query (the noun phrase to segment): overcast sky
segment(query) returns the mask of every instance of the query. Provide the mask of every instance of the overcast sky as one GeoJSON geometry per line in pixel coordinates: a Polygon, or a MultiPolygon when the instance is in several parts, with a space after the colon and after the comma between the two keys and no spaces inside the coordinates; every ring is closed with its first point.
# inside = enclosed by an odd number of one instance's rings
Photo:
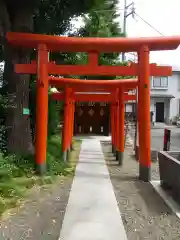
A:
{"type": "MultiPolygon", "coordinates": [[[[136,12],[144,19],[166,36],[180,35],[180,0],[134,0],[135,4],[136,12]]],[[[137,17],[135,15],[135,21],[130,15],[127,19],[127,35],[130,37],[136,37],[140,36],[142,37],[157,36],[161,35],[158,33],[137,17]]],[[[155,62],[161,64],[165,64],[176,65],[180,66],[180,48],[177,49],[179,50],[171,51],[155,52],[151,53],[151,62],[155,62]]],[[[124,8],[124,0],[119,0],[120,2],[118,8],[124,8]]],[[[127,0],[128,3],[131,3],[131,0],[127,0]]],[[[123,22],[123,20],[121,17],[120,21],[123,22]]],[[[122,15],[124,13],[121,11],[122,15]]]]}

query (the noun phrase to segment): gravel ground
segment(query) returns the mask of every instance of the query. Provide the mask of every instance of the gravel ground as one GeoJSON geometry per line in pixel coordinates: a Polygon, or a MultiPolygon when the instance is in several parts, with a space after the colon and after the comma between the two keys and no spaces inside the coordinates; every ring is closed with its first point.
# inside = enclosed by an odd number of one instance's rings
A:
{"type": "Polygon", "coordinates": [[[64,216],[65,210],[68,200],[72,182],[72,177],[68,177],[60,180],[52,186],[44,187],[36,187],[31,197],[19,210],[15,209],[11,212],[11,216],[6,220],[0,222],[0,240],[22,240],[26,239],[37,240],[57,240],[59,236],[64,216]]]}
{"type": "MultiPolygon", "coordinates": [[[[108,144],[102,143],[102,147],[104,154],[108,167],[110,174],[111,179],[114,189],[116,197],[121,214],[125,229],[127,234],[128,240],[146,240],[144,239],[153,240],[173,240],[180,239],[180,221],[172,211],[168,207],[161,198],[154,190],[150,183],[145,183],[138,180],[138,166],[137,162],[133,159],[132,155],[133,151],[132,148],[126,148],[124,163],[123,167],[119,167],[117,163],[111,153],[111,146],[108,144]]],[[[152,179],[155,180],[159,179],[158,168],[158,164],[153,162],[152,169],[152,179]]]]}

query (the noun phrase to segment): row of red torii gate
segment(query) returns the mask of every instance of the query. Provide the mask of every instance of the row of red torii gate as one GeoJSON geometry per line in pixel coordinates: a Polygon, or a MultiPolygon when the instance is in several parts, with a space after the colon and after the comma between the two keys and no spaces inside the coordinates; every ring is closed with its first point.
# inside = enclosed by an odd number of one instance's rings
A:
{"type": "Polygon", "coordinates": [[[131,90],[137,90],[138,94],[138,115],[139,169],[139,178],[144,181],[149,181],[151,168],[150,143],[150,76],[168,76],[172,75],[172,68],[167,66],[159,66],[149,63],[149,55],[150,51],[165,50],[172,50],[178,48],[180,41],[180,37],[131,38],[86,38],[64,37],[52,36],[24,33],[16,33],[8,32],[7,39],[11,48],[27,48],[36,49],[37,53],[37,60],[33,61],[29,64],[15,64],[15,72],[18,74],[33,74],[37,75],[37,80],[36,87],[37,91],[36,102],[36,121],[35,144],[35,159],[37,167],[37,171],[42,175],[46,170],[47,125],[48,123],[48,92],[49,86],[57,87],[64,90],[53,95],[54,99],[64,101],[64,124],[62,138],[62,149],[64,162],[66,161],[68,153],[72,146],[72,141],[74,125],[74,121],[75,101],[109,102],[110,106],[111,134],[112,138],[112,149],[116,154],[119,164],[123,165],[124,143],[124,106],[126,101],[135,99],[127,93],[131,90]],[[98,64],[99,54],[107,52],[136,52],[138,55],[138,63],[127,66],[103,66],[98,64]],[[49,60],[49,51],[70,52],[88,52],[88,65],[57,65],[49,60]],[[70,75],[78,76],[82,75],[91,76],[97,75],[102,76],[134,76],[138,78],[113,80],[84,80],[59,77],[55,77],[55,75],[63,76],[70,75]]]}

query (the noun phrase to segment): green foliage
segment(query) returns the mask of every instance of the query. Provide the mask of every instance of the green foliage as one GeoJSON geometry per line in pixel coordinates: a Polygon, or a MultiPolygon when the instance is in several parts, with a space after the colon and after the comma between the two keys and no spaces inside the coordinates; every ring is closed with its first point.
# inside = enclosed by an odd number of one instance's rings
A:
{"type": "MultiPolygon", "coordinates": [[[[6,12],[0,16],[2,25],[1,36],[6,35],[6,31],[12,31],[31,32],[44,34],[61,35],[67,33],[71,26],[71,20],[75,17],[87,12],[91,9],[101,4],[105,0],[76,0],[78,1],[70,0],[31,0],[33,1],[23,0],[25,1],[19,0],[13,1],[5,0],[3,2],[3,6],[6,12]]],[[[49,100],[49,119],[48,136],[50,137],[54,132],[57,125],[57,121],[61,120],[59,115],[58,117],[58,111],[55,110],[58,104],[53,101],[49,100]]],[[[9,116],[10,111],[6,112],[6,110],[1,103],[1,95],[0,98],[0,109],[1,115],[0,120],[3,125],[2,131],[0,128],[0,136],[2,132],[3,146],[0,147],[5,152],[7,148],[7,143],[15,140],[13,139],[7,142],[8,132],[6,126],[6,116],[9,116]]],[[[6,72],[10,77],[5,76],[3,81],[4,85],[3,89],[1,89],[1,94],[3,94],[3,99],[10,96],[7,93],[7,81],[8,83],[8,89],[14,93],[16,88],[16,79],[10,79],[11,77],[16,78],[10,74],[13,68],[10,64],[6,64],[6,69],[10,67],[6,72]]],[[[31,87],[32,91],[30,91],[30,103],[29,103],[31,111],[31,125],[33,136],[34,138],[35,122],[35,98],[34,89],[32,85],[31,87]]],[[[11,62],[10,55],[6,49],[3,45],[5,43],[4,39],[0,43],[0,59],[4,60],[6,55],[6,63],[11,62]]],[[[57,54],[53,53],[56,60],[63,62],[66,58],[68,62],[68,54],[57,54]]],[[[24,58],[29,59],[23,55],[27,53],[23,53],[19,57],[19,63],[24,58]]],[[[9,118],[13,121],[9,124],[12,126],[15,121],[15,115],[12,114],[12,118],[9,118]]],[[[23,88],[26,95],[28,92],[28,87],[23,88]]],[[[22,136],[24,141],[29,138],[22,136]]],[[[32,58],[34,58],[34,51],[32,54],[32,58]]],[[[9,136],[13,138],[13,134],[9,136]]]]}
{"type": "MultiPolygon", "coordinates": [[[[35,169],[34,158],[31,156],[21,156],[13,155],[4,157],[1,153],[0,156],[0,215],[6,210],[17,205],[21,199],[27,196],[27,190],[31,188],[35,185],[40,185],[49,184],[53,183],[57,176],[65,176],[74,174],[75,166],[71,164],[71,160],[65,163],[61,159],[62,154],[61,151],[61,139],[60,135],[58,136],[54,136],[48,140],[47,153],[47,171],[46,176],[42,177],[35,176],[35,169]]],[[[80,143],[77,144],[78,148],[79,149],[80,143]]]]}
{"type": "MultiPolygon", "coordinates": [[[[78,36],[85,37],[101,37],[105,38],[114,37],[123,37],[124,35],[121,31],[121,29],[118,24],[116,20],[117,20],[116,6],[117,2],[116,0],[111,0],[107,1],[104,1],[97,11],[90,11],[88,14],[84,15],[83,20],[85,24],[85,26],[80,29],[77,34],[78,36]],[[101,10],[103,9],[104,11],[101,10]]],[[[101,53],[99,57],[99,65],[120,65],[122,64],[119,59],[119,53],[101,53]]],[[[76,57],[77,60],[76,63],[82,63],[86,64],[87,62],[87,55],[84,53],[78,53],[76,57]]],[[[91,79],[113,79],[117,77],[115,76],[99,76],[92,76],[90,77],[86,76],[82,76],[82,78],[91,79]]]]}
{"type": "Polygon", "coordinates": [[[70,173],[68,172],[73,172],[73,170],[69,165],[67,162],[63,162],[61,159],[62,155],[61,146],[61,140],[60,136],[56,135],[51,138],[52,139],[48,142],[47,155],[47,174],[50,175],[66,175],[70,173]]]}
{"type": "MultiPolygon", "coordinates": [[[[0,181],[6,181],[12,178],[27,177],[31,177],[34,175],[35,171],[35,161],[34,156],[29,155],[25,156],[21,156],[13,155],[4,156],[0,153],[0,181]]],[[[69,165],[61,160],[62,151],[61,153],[61,137],[59,136],[53,136],[48,140],[47,149],[47,175],[51,174],[56,175],[66,175],[66,171],[65,168],[69,165]]]]}
{"type": "Polygon", "coordinates": [[[49,95],[49,101],[48,118],[48,137],[49,139],[52,135],[56,134],[57,130],[58,130],[58,126],[60,122],[61,121],[63,116],[60,114],[63,107],[63,102],[53,100],[51,96],[51,92],[49,95]]]}
{"type": "MultiPolygon", "coordinates": [[[[85,27],[81,29],[78,33],[79,36],[88,37],[88,36],[95,37],[114,37],[123,36],[120,29],[115,21],[116,17],[115,6],[116,2],[113,0],[109,1],[103,0],[79,0],[75,1],[71,0],[46,0],[48,1],[41,0],[29,2],[25,0],[20,8],[27,7],[34,13],[34,32],[37,33],[59,35],[63,34],[71,28],[70,21],[73,17],[87,13],[84,15],[85,27]],[[112,12],[96,12],[94,11],[99,9],[112,10],[112,12]]],[[[65,167],[59,160],[60,149],[60,143],[55,140],[52,140],[52,136],[56,134],[58,125],[61,119],[60,112],[63,107],[62,103],[52,100],[49,93],[48,133],[48,151],[47,155],[48,173],[63,174],[65,167]]],[[[29,156],[26,157],[22,156],[9,156],[0,158],[0,162],[3,172],[5,168],[7,174],[2,175],[3,179],[7,175],[11,177],[20,177],[27,176],[31,177],[34,173],[34,160],[29,156]]],[[[51,53],[51,60],[55,60],[58,64],[87,64],[87,54],[83,53],[51,53]]],[[[0,94],[0,109],[1,115],[0,122],[1,126],[0,131],[0,148],[4,153],[6,149],[5,118],[7,102],[6,97],[6,92],[3,94],[3,98],[0,94]]],[[[32,134],[34,138],[35,135],[35,112],[36,100],[35,79],[32,77],[30,89],[30,99],[29,103],[32,134]]],[[[114,53],[110,54],[104,53],[100,55],[99,64],[112,65],[117,64],[119,53],[114,53]]],[[[11,22],[11,31],[13,28],[13,15],[17,9],[14,7],[15,2],[20,6],[21,0],[15,1],[10,5],[10,1],[5,1],[8,5],[8,12],[11,22]]],[[[86,76],[82,76],[82,78],[89,78],[86,76]]],[[[108,77],[103,77],[100,79],[105,79],[108,77]]],[[[71,76],[75,78],[79,76],[71,76]]],[[[94,78],[98,79],[95,75],[94,78]]]]}
{"type": "Polygon", "coordinates": [[[84,13],[87,13],[90,9],[95,8],[101,4],[105,0],[75,0],[77,1],[71,0],[50,0],[44,1],[40,0],[38,6],[35,10],[34,17],[34,32],[36,33],[49,34],[55,34],[59,35],[62,34],[67,31],[71,27],[70,22],[73,17],[78,16],[84,13]]]}

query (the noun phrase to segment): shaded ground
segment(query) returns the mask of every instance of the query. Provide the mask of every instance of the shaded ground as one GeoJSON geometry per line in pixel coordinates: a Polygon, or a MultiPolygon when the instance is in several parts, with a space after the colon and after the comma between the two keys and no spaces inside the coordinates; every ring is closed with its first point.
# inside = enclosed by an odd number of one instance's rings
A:
{"type": "MultiPolygon", "coordinates": [[[[59,237],[62,224],[66,207],[68,200],[72,182],[74,176],[69,176],[67,177],[60,177],[51,185],[47,185],[43,187],[35,186],[31,192],[27,201],[18,208],[12,210],[8,213],[5,214],[2,221],[0,221],[0,240],[22,240],[26,239],[37,240],[57,240],[59,237]]],[[[73,165],[76,164],[79,157],[80,145],[79,142],[76,146],[76,150],[71,153],[71,160],[73,165]]]]}
{"type": "MultiPolygon", "coordinates": [[[[176,240],[180,239],[180,220],[176,216],[165,204],[159,195],[154,190],[150,183],[146,183],[138,181],[138,165],[136,161],[132,158],[132,149],[130,148],[126,149],[124,163],[123,167],[119,167],[110,152],[111,148],[108,144],[102,143],[103,150],[107,163],[118,204],[122,217],[125,229],[127,234],[128,240],[146,240],[144,239],[153,240],[176,240]]],[[[158,168],[157,163],[153,163],[152,170],[152,176],[153,180],[158,179],[158,168]]]]}

